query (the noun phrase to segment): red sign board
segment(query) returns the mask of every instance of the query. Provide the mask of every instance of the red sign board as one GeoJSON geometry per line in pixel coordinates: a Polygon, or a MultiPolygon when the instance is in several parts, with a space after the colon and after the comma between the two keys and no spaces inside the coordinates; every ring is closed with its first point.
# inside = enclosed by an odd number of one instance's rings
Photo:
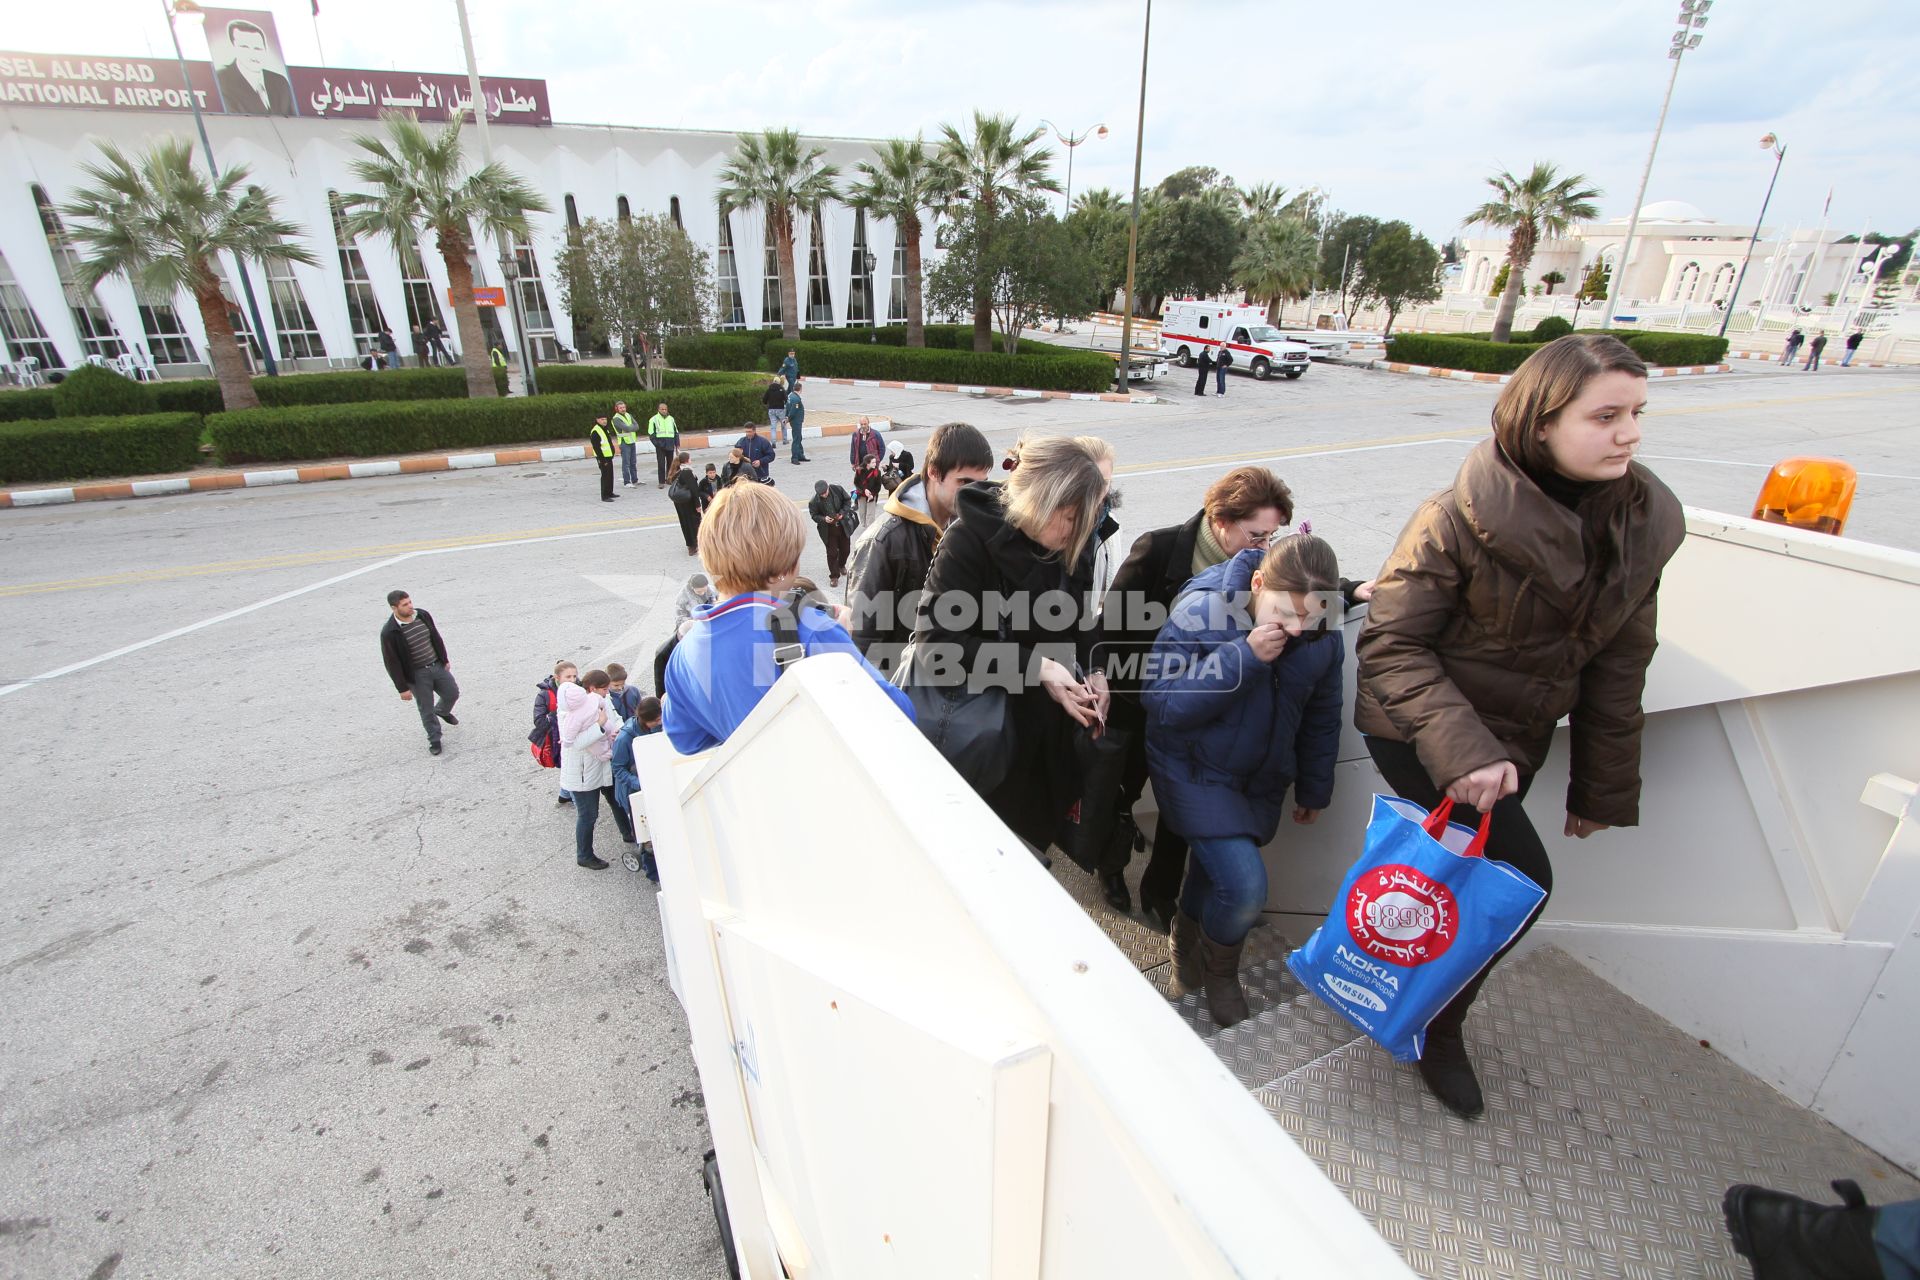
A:
{"type": "MultiPolygon", "coordinates": [[[[475,305],[482,307],[504,307],[506,303],[504,287],[494,286],[475,286],[473,290],[475,305]]],[[[448,305],[456,305],[453,288],[448,287],[448,305]]]]}

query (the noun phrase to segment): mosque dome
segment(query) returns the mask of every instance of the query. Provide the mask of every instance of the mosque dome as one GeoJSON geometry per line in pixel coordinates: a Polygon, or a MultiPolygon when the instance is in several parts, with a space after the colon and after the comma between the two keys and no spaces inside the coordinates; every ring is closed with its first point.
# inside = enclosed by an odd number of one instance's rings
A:
{"type": "Polygon", "coordinates": [[[1639,220],[1663,223],[1698,223],[1709,224],[1714,221],[1692,204],[1676,200],[1667,200],[1649,203],[1640,210],[1639,220]]]}

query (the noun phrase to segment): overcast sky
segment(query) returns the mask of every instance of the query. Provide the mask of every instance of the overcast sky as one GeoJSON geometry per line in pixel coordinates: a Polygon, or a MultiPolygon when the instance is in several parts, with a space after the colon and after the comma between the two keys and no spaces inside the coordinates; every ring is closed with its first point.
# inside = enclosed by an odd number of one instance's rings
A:
{"type": "MultiPolygon", "coordinates": [[[[1459,232],[1460,216],[1483,198],[1487,173],[1549,159],[1602,187],[1604,218],[1628,213],[1671,65],[1665,56],[1679,0],[1482,0],[1445,6],[1426,0],[1343,3],[1273,0],[1162,0],[1156,7],[1147,97],[1143,184],[1186,164],[1213,164],[1241,182],[1323,187],[1335,208],[1409,221],[1438,240],[1459,232]]],[[[875,137],[928,132],[979,107],[1077,129],[1105,122],[1112,133],[1079,148],[1073,187],[1130,184],[1144,4],[1137,0],[809,0],[805,3],[469,0],[482,72],[547,79],[557,121],[737,130],[788,124],[810,133],[875,137]]],[[[1913,0],[1859,0],[1827,6],[1796,0],[1715,0],[1702,47],[1685,58],[1646,200],[1681,199],[1720,219],[1743,223],[1756,215],[1772,162],[1757,140],[1771,129],[1790,145],[1768,224],[1817,226],[1830,188],[1833,227],[1904,232],[1920,220],[1920,12],[1913,0]]],[[[318,46],[308,0],[270,3],[291,63],[457,72],[463,65],[451,0],[319,0],[318,46]]],[[[11,5],[5,44],[28,51],[141,54],[166,51],[159,0],[72,0],[62,4],[11,5]]]]}

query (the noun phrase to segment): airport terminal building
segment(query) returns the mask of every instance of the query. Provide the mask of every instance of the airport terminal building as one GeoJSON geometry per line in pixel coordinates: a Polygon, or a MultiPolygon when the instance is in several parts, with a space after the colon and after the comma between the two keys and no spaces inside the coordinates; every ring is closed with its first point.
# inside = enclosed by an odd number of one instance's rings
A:
{"type": "MultiPolygon", "coordinates": [[[[198,311],[189,297],[146,297],[120,277],[87,292],[74,283],[79,254],[57,210],[87,180],[84,171],[102,140],[133,153],[166,132],[197,142],[188,95],[198,100],[220,166],[242,165],[277,198],[278,214],[301,227],[318,266],[248,266],[269,348],[283,365],[304,370],[353,367],[386,324],[407,356],[411,326],[434,319],[456,344],[444,263],[431,239],[417,246],[348,238],[342,230],[339,196],[356,189],[354,136],[378,131],[383,110],[413,110],[425,121],[440,121],[469,104],[465,75],[289,67],[277,62],[277,41],[249,89],[214,37],[215,14],[233,14],[234,44],[253,46],[252,30],[272,27],[268,15],[208,10],[211,63],[153,59],[0,52],[0,337],[8,363],[34,358],[42,370],[71,368],[92,356],[132,355],[164,376],[204,376],[209,370],[198,311]]],[[[719,212],[717,179],[738,141],[734,133],[553,123],[545,81],[487,77],[482,85],[494,154],[547,198],[552,212],[533,215],[530,241],[517,245],[511,282],[491,239],[477,255],[475,284],[518,289],[530,348],[542,361],[560,358],[580,344],[553,280],[553,263],[571,225],[644,213],[667,214],[711,256],[720,328],[778,327],[781,320],[773,244],[759,208],[719,212]]],[[[836,203],[797,225],[794,258],[803,328],[905,322],[905,244],[893,223],[836,203]]],[[[845,175],[873,154],[870,140],[810,138],[845,175]]],[[[488,337],[512,350],[511,324],[482,307],[488,337]]],[[[230,259],[222,263],[230,298],[239,300],[230,259]]],[[[470,163],[478,164],[478,132],[467,127],[470,163]]]]}

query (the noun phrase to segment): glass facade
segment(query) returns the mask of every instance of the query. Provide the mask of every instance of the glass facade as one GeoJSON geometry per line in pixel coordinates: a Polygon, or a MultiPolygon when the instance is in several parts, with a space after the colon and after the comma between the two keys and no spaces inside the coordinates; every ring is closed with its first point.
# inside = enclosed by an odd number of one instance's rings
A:
{"type": "Polygon", "coordinates": [[[744,329],[746,324],[733,239],[730,224],[730,213],[724,209],[719,212],[717,266],[717,300],[720,329],[744,329]]]}
{"type": "Polygon", "coordinates": [[[407,312],[407,333],[417,324],[423,328],[429,320],[439,326],[443,332],[452,332],[444,322],[434,286],[427,274],[417,241],[402,242],[398,247],[407,312]]]}
{"type": "Polygon", "coordinates": [[[532,245],[521,240],[514,247],[518,273],[517,285],[521,302],[527,340],[536,357],[543,360],[559,359],[559,349],[552,316],[532,245]]]}
{"type": "Polygon", "coordinates": [[[0,254],[0,336],[5,342],[8,358],[12,360],[37,359],[42,370],[66,367],[58,351],[14,276],[4,254],[0,254]]]}
{"type": "Polygon", "coordinates": [[[778,251],[772,228],[772,220],[769,216],[767,220],[763,272],[762,328],[781,328],[784,320],[779,283],[779,264],[778,251]]]}
{"type": "Polygon", "coordinates": [[[324,359],[326,352],[313,316],[290,263],[282,261],[268,261],[266,270],[279,356],[281,360],[324,359]]]}
{"type": "Polygon", "coordinates": [[[868,250],[864,209],[855,210],[855,225],[851,257],[849,298],[847,316],[847,325],[872,324],[874,320],[871,298],[871,281],[864,261],[868,250]]]}
{"type": "Polygon", "coordinates": [[[907,247],[904,227],[896,222],[894,247],[892,257],[890,294],[887,318],[889,322],[903,322],[908,319],[906,294],[907,272],[907,247]]]}
{"type": "Polygon", "coordinates": [[[174,306],[171,298],[136,286],[135,295],[151,361],[154,365],[185,364],[199,363],[199,355],[174,306]]]}
{"type": "Polygon", "coordinates": [[[78,276],[80,258],[61,222],[57,211],[40,185],[34,183],[30,188],[75,328],[82,342],[83,354],[112,358],[126,353],[127,348],[106,310],[98,301],[92,290],[81,285],[78,276]]]}
{"type": "Polygon", "coordinates": [[[328,197],[349,318],[353,333],[356,353],[363,354],[374,349],[376,337],[385,323],[384,316],[375,295],[360,252],[353,238],[346,229],[344,208],[337,192],[329,191],[328,197]]]}
{"type": "Polygon", "coordinates": [[[810,223],[809,272],[807,307],[807,324],[817,326],[832,326],[833,319],[827,259],[821,213],[817,208],[812,212],[810,223]]]}

